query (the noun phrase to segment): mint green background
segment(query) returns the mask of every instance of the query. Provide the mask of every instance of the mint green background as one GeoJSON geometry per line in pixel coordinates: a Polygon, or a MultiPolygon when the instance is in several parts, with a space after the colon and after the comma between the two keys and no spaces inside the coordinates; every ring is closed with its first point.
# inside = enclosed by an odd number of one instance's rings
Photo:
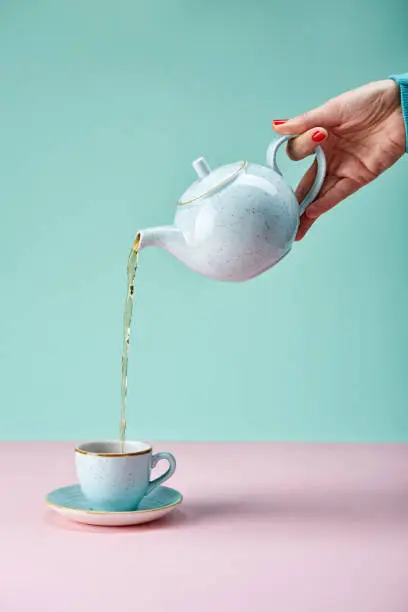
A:
{"type": "MultiPolygon", "coordinates": [[[[322,2],[303,2],[204,0],[104,0],[14,0],[0,4],[0,195],[1,199],[0,402],[2,439],[70,439],[115,436],[118,424],[122,314],[127,253],[138,228],[172,221],[174,201],[194,178],[190,162],[203,153],[212,166],[244,158],[262,163],[271,134],[270,120],[302,112],[349,88],[408,68],[407,6],[404,0],[322,2]]],[[[224,285],[196,276],[166,254],[153,249],[142,253],[138,281],[134,343],[131,350],[128,424],[130,437],[153,439],[408,440],[407,370],[408,344],[408,284],[407,279],[408,168],[406,159],[320,221],[293,253],[273,271],[244,285],[224,285]]],[[[281,158],[289,180],[294,184],[304,168],[281,158]]]]}

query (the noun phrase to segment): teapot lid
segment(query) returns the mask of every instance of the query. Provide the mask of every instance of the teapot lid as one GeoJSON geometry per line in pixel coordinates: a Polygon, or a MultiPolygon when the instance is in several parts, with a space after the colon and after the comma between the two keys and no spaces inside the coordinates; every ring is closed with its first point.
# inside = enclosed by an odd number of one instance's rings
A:
{"type": "Polygon", "coordinates": [[[199,178],[186,190],[177,203],[179,205],[187,205],[203,197],[209,196],[235,179],[238,175],[247,165],[247,161],[241,161],[230,164],[211,170],[208,164],[204,158],[200,157],[193,162],[193,166],[199,178]]]}

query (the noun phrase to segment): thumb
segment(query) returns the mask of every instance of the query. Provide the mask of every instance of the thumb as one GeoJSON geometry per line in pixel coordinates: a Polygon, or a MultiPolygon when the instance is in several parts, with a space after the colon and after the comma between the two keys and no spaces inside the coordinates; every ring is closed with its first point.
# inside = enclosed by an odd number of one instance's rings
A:
{"type": "Polygon", "coordinates": [[[282,135],[301,134],[317,126],[320,126],[324,128],[329,128],[336,123],[333,106],[329,102],[325,104],[298,116],[287,120],[273,120],[272,124],[273,130],[282,135]]]}

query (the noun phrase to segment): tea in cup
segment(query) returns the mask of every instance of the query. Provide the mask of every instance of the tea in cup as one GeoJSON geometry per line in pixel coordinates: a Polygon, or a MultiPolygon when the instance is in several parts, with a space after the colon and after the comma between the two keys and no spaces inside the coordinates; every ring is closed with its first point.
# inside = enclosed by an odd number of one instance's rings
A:
{"type": "Polygon", "coordinates": [[[126,441],[122,452],[121,441],[102,441],[82,444],[75,448],[75,460],[77,475],[82,492],[89,502],[93,504],[94,510],[119,511],[131,511],[136,509],[143,498],[155,488],[167,481],[174,474],[176,467],[176,459],[170,452],[161,452],[153,454],[152,447],[141,441],[126,441]],[[167,460],[169,464],[167,471],[156,479],[150,481],[152,469],[162,460],[167,460]]]}

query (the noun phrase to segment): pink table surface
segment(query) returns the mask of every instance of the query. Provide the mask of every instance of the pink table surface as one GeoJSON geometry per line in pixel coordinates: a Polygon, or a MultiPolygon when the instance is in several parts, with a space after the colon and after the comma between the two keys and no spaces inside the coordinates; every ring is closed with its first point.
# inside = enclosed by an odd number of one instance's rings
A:
{"type": "Polygon", "coordinates": [[[50,489],[75,481],[72,443],[0,443],[0,482],[3,500],[0,506],[0,612],[56,611],[61,612],[126,612],[130,611],[169,612],[247,611],[300,612],[408,612],[408,445],[236,444],[158,444],[155,450],[172,450],[178,458],[178,470],[171,483],[185,495],[184,504],[164,521],[145,526],[118,529],[80,526],[55,516],[44,506],[43,497],[50,489]]]}

